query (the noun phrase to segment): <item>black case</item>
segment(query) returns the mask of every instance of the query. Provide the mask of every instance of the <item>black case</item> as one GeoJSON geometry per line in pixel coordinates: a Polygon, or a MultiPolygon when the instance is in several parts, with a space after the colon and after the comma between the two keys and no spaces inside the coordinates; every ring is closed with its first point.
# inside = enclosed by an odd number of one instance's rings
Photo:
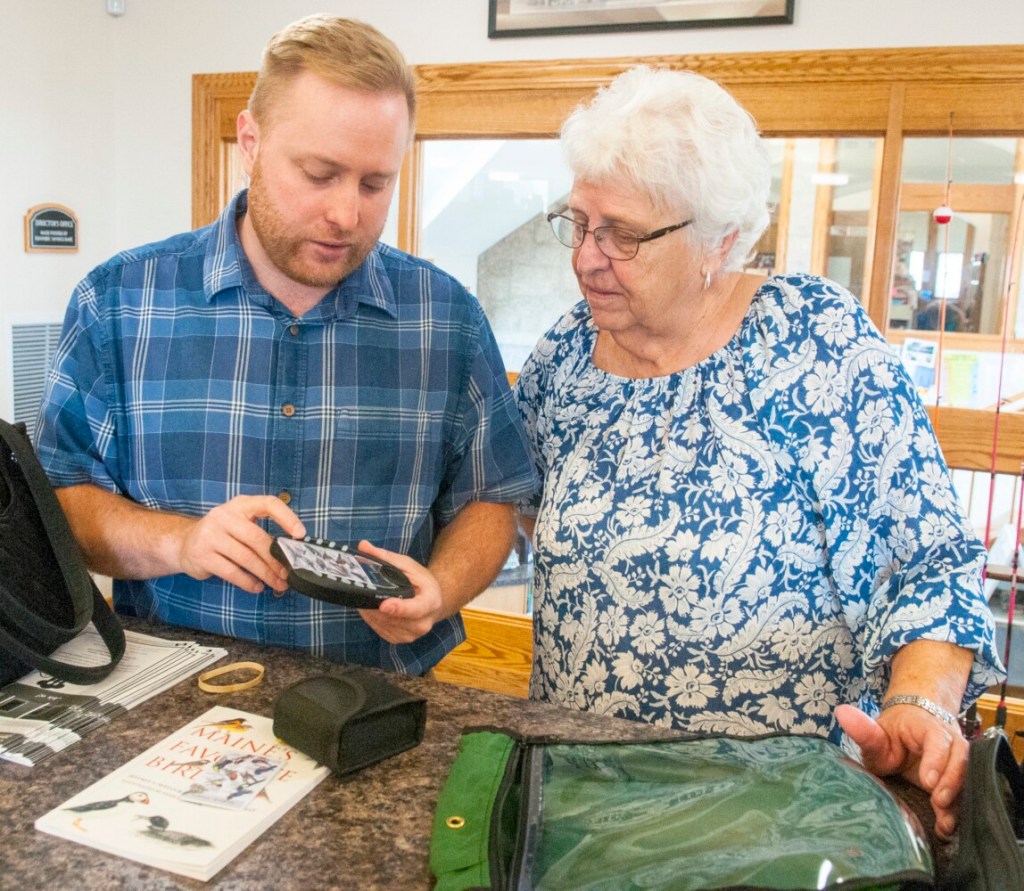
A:
{"type": "Polygon", "coordinates": [[[53,488],[36,458],[23,426],[16,427],[0,420],[0,687],[9,683],[35,669],[73,684],[93,684],[106,677],[124,654],[125,640],[121,624],[93,583],[53,488]],[[109,662],[96,666],[69,665],[50,658],[53,651],[79,634],[91,620],[109,651],[109,662]]]}
{"type": "Polygon", "coordinates": [[[426,700],[398,688],[371,670],[350,666],[338,674],[312,677],[296,683],[281,693],[274,707],[273,726],[274,734],[285,742],[341,775],[353,772],[418,745],[422,741],[426,716],[426,700]]]}

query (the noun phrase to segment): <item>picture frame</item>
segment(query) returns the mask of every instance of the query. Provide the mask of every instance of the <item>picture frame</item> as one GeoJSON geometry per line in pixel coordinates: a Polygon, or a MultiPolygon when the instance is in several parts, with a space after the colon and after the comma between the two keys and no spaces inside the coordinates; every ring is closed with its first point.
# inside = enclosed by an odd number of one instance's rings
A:
{"type": "Polygon", "coordinates": [[[793,24],[795,0],[489,0],[488,38],[503,38],[583,33],[599,33],[688,28],[793,24]]]}

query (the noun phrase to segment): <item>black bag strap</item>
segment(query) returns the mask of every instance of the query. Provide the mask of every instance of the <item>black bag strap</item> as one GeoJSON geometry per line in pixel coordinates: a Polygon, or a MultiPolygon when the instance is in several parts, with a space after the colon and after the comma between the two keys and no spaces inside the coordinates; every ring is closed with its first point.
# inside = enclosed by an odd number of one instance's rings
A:
{"type": "Polygon", "coordinates": [[[31,605],[9,590],[4,578],[0,575],[0,642],[8,652],[29,666],[75,684],[95,683],[107,676],[125,653],[125,637],[120,622],[101,595],[87,571],[76,541],[50,482],[38,461],[25,432],[0,419],[0,438],[10,451],[32,496],[37,515],[48,540],[64,585],[63,595],[70,599],[73,620],[67,625],[55,625],[33,610],[31,605]],[[71,665],[52,659],[49,652],[43,652],[23,640],[52,642],[55,646],[72,639],[92,620],[109,653],[109,662],[98,666],[71,665]]]}
{"type": "Polygon", "coordinates": [[[92,586],[93,602],[92,620],[109,653],[109,662],[95,666],[75,665],[59,661],[26,646],[0,625],[0,645],[20,660],[38,671],[61,679],[72,684],[87,685],[96,683],[104,679],[118,663],[124,654],[126,644],[123,627],[93,582],[92,586]]]}

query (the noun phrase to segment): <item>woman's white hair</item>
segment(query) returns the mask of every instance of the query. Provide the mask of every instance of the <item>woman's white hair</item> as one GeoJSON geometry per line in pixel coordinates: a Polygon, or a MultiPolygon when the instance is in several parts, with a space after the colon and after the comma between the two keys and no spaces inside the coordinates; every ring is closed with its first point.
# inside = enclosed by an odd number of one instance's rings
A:
{"type": "Polygon", "coordinates": [[[715,249],[734,231],[738,237],[724,260],[722,272],[741,270],[769,221],[768,204],[771,176],[769,159],[752,117],[721,86],[695,73],[639,66],[622,73],[588,102],[576,108],[563,124],[560,143],[574,178],[598,183],[610,179],[625,179],[647,195],[660,210],[683,215],[665,225],[693,216],[692,236],[706,251],[715,249]]]}

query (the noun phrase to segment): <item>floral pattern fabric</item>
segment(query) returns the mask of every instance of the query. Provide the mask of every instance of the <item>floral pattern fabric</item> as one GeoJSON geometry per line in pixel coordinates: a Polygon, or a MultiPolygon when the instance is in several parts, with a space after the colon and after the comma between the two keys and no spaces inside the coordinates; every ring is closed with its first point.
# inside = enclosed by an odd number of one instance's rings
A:
{"type": "Polygon", "coordinates": [[[531,697],[701,733],[813,733],[841,739],[832,715],[836,705],[847,701],[876,714],[895,651],[915,638],[950,641],[977,652],[964,705],[1001,678],[992,618],[984,599],[981,576],[985,553],[963,514],[922,404],[901,364],[853,296],[834,282],[793,274],[765,280],[733,339],[710,357],[678,373],[651,379],[625,379],[598,369],[590,362],[597,334],[585,301],[576,306],[539,342],[519,377],[516,390],[544,490],[522,510],[535,515],[534,648],[531,697]]]}

